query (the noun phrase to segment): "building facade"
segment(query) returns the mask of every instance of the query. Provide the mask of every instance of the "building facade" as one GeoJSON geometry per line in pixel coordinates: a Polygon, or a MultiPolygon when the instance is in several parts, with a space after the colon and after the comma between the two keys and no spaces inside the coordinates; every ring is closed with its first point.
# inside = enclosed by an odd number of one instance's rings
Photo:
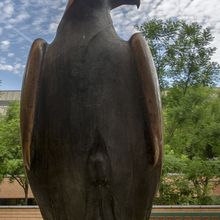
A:
{"type": "Polygon", "coordinates": [[[9,107],[10,102],[16,101],[20,101],[21,91],[19,90],[3,90],[5,91],[0,91],[0,114],[5,114],[7,110],[8,105],[9,107]]]}

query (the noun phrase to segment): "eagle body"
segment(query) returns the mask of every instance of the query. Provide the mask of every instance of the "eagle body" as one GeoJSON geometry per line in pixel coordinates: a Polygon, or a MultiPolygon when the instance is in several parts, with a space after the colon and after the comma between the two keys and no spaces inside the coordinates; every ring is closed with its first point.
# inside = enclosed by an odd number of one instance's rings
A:
{"type": "MultiPolygon", "coordinates": [[[[56,36],[53,42],[49,44],[42,40],[36,40],[33,44],[29,57],[22,92],[21,111],[24,160],[28,177],[32,190],[39,205],[44,220],[143,220],[149,217],[152,204],[152,200],[158,185],[161,169],[161,152],[155,149],[155,142],[152,136],[153,127],[147,115],[151,110],[146,104],[145,90],[153,86],[143,86],[135,53],[133,49],[132,39],[127,42],[118,37],[108,16],[104,17],[95,13],[95,16],[86,14],[90,19],[82,18],[79,22],[74,16],[80,16],[76,13],[71,12],[65,14],[61,22],[56,36]]],[[[157,135],[161,138],[161,132],[156,130],[157,135]]],[[[139,35],[133,37],[139,39],[139,35]]]]}

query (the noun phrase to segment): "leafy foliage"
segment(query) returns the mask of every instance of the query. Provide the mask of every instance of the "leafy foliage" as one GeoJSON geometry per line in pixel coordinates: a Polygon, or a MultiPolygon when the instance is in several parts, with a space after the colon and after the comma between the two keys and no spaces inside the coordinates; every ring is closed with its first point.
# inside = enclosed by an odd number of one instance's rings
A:
{"type": "Polygon", "coordinates": [[[164,109],[166,113],[166,125],[165,142],[172,146],[175,146],[175,152],[187,155],[191,159],[196,156],[205,159],[212,159],[220,155],[220,149],[219,151],[220,142],[219,138],[220,134],[220,92],[211,88],[203,87],[189,88],[185,95],[182,94],[180,89],[175,87],[169,90],[166,97],[164,97],[165,102],[164,109]]]}
{"type": "Polygon", "coordinates": [[[216,48],[210,46],[214,38],[209,28],[204,28],[197,23],[188,24],[185,20],[168,20],[164,21],[155,19],[145,23],[138,28],[147,40],[152,52],[159,78],[162,95],[165,130],[164,134],[165,138],[165,154],[163,172],[160,190],[160,195],[155,202],[158,204],[209,204],[214,203],[209,195],[213,187],[212,180],[216,180],[215,183],[219,183],[220,171],[220,164],[219,160],[220,154],[220,91],[211,87],[219,80],[220,68],[219,64],[211,60],[212,56],[215,52],[216,48]]]}
{"type": "Polygon", "coordinates": [[[19,116],[19,103],[17,102],[12,102],[8,109],[6,116],[1,118],[0,125],[0,175],[1,179],[6,176],[9,176],[11,181],[17,181],[24,191],[26,199],[27,201],[28,186],[28,182],[25,174],[23,165],[22,154],[20,137],[19,116]]]}
{"type": "Polygon", "coordinates": [[[151,49],[154,59],[159,78],[161,88],[165,89],[171,86],[177,86],[182,88],[185,92],[188,87],[198,85],[206,86],[213,85],[217,79],[220,68],[219,64],[211,61],[211,57],[215,52],[217,48],[209,46],[213,40],[213,37],[209,28],[204,29],[197,23],[188,24],[185,20],[166,20],[166,21],[154,19],[141,25],[138,29],[142,32],[148,43],[151,49]]]}
{"type": "Polygon", "coordinates": [[[165,154],[164,165],[163,172],[161,180],[161,186],[159,192],[161,196],[157,197],[155,203],[162,205],[166,204],[169,205],[189,205],[198,204],[202,205],[209,204],[216,204],[214,200],[209,195],[213,187],[220,183],[219,179],[220,175],[220,160],[202,160],[198,158],[194,158],[193,160],[188,159],[184,154],[180,156],[171,151],[165,154]],[[213,183],[213,179],[218,180],[213,183]]]}

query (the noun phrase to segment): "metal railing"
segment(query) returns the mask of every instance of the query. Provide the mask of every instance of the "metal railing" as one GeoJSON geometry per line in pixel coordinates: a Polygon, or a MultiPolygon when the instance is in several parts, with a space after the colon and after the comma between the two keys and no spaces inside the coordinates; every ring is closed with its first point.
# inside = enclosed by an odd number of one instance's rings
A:
{"type": "Polygon", "coordinates": [[[173,213],[164,213],[160,212],[162,213],[152,213],[150,219],[153,220],[171,220],[220,220],[220,213],[205,212],[201,213],[183,213],[177,212],[173,213]]]}
{"type": "Polygon", "coordinates": [[[150,220],[220,220],[220,206],[154,206],[151,216],[150,220]]]}
{"type": "MultiPolygon", "coordinates": [[[[151,215],[150,220],[220,220],[220,206],[154,206],[152,210],[152,214],[151,215]]],[[[0,206],[0,220],[3,219],[9,219],[7,220],[15,219],[14,217],[16,216],[16,220],[32,219],[36,220],[42,220],[42,219],[38,206],[0,206]]]]}

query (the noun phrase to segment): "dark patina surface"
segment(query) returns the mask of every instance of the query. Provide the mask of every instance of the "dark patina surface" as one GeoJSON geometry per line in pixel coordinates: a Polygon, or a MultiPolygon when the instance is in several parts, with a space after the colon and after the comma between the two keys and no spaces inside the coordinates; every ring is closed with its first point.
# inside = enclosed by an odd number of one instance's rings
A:
{"type": "Polygon", "coordinates": [[[88,0],[75,0],[75,2],[70,2],[60,24],[54,41],[49,45],[42,40],[35,40],[36,50],[33,45],[31,54],[37,54],[38,59],[29,58],[26,73],[26,80],[24,80],[21,117],[22,121],[21,125],[22,131],[25,164],[30,184],[45,220],[143,220],[149,217],[152,204],[152,200],[158,185],[161,168],[161,118],[157,119],[160,112],[159,100],[155,100],[154,91],[150,94],[145,94],[146,87],[152,88],[141,77],[140,69],[145,67],[138,64],[132,46],[132,39],[128,42],[120,39],[115,32],[109,13],[108,1],[88,0]],[[32,72],[37,70],[32,66],[37,65],[38,77],[32,81],[34,98],[29,97],[27,85],[32,72]],[[154,110],[148,109],[146,96],[152,96],[150,102],[155,102],[154,110]],[[151,120],[151,111],[159,112],[155,119],[151,120]],[[33,108],[32,112],[33,116],[30,120],[26,114],[33,108]],[[151,124],[153,120],[158,130],[153,131],[151,124]],[[157,150],[154,141],[155,136],[160,145],[157,150]],[[25,125],[31,132],[27,138],[25,125]],[[33,102],[30,108],[26,107],[28,101],[33,102]],[[25,124],[33,123],[29,127],[25,124]]]}

